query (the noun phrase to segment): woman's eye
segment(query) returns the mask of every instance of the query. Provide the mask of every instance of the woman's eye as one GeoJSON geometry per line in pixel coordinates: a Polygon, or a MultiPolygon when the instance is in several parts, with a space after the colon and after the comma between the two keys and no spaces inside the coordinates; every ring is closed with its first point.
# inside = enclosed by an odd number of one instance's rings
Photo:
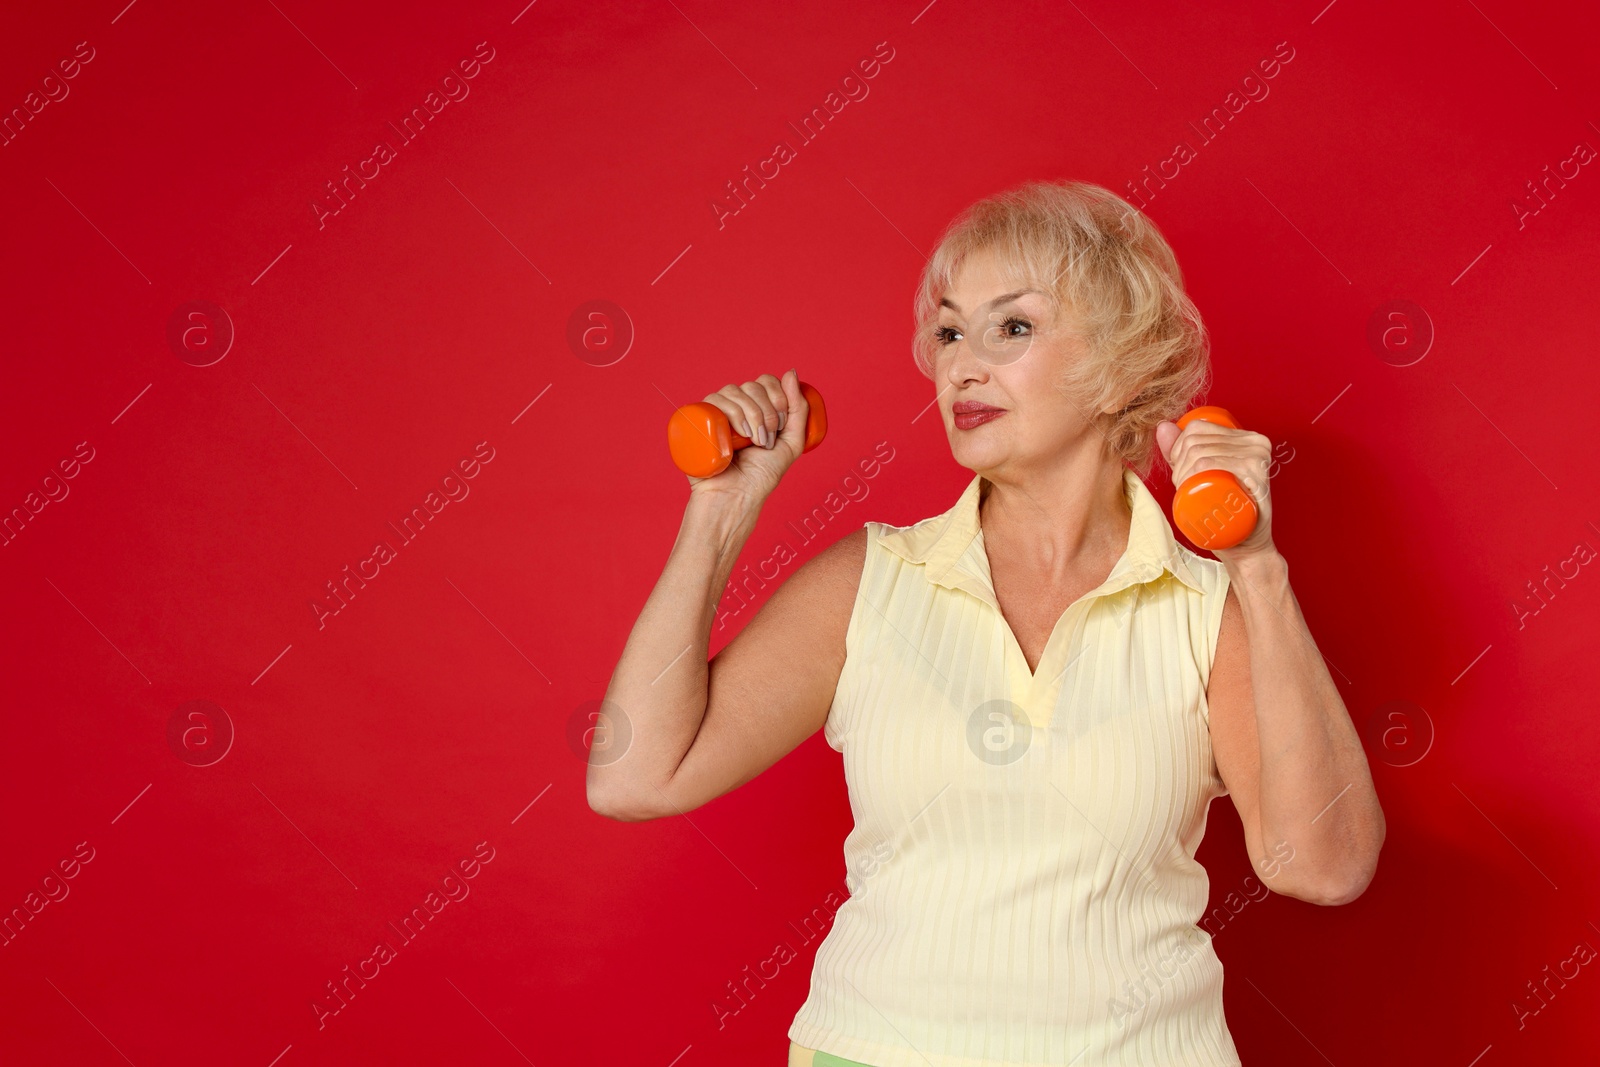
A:
{"type": "MultiPolygon", "coordinates": [[[[1026,336],[1031,333],[1032,323],[1014,316],[1008,316],[993,323],[986,332],[996,331],[1002,336],[1008,339],[1026,336]]],[[[938,326],[933,331],[936,342],[942,347],[952,344],[963,336],[959,330],[948,326],[938,326]]]]}

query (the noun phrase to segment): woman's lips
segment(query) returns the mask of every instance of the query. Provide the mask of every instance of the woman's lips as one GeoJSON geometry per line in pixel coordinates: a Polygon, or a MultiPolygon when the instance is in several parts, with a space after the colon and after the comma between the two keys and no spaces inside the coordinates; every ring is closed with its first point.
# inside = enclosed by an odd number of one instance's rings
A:
{"type": "Polygon", "coordinates": [[[995,419],[1006,413],[1003,409],[989,409],[984,410],[952,414],[955,427],[964,430],[971,429],[995,419]]]}

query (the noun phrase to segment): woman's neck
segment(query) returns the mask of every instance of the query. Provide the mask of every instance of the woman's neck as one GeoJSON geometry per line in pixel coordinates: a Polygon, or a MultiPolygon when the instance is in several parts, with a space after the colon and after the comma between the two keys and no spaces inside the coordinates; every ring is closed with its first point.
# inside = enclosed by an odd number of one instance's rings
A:
{"type": "Polygon", "coordinates": [[[1091,455],[1076,463],[1059,464],[1050,469],[1021,476],[984,476],[979,505],[980,523],[986,547],[1047,580],[1070,579],[1086,571],[1098,574],[1107,573],[1127,548],[1132,514],[1124,493],[1124,465],[1101,455],[1091,455]]]}

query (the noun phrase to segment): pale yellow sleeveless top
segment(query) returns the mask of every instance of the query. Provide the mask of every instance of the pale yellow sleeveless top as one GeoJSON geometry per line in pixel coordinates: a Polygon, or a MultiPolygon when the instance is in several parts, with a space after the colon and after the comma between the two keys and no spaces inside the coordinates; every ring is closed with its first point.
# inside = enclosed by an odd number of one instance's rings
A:
{"type": "Polygon", "coordinates": [[[1195,858],[1212,798],[1227,795],[1211,751],[1205,691],[1229,580],[1222,565],[1178,545],[1159,503],[1130,468],[1123,484],[1132,515],[1128,546],[1104,582],[1065,610],[1032,674],[994,596],[979,518],[979,476],[948,512],[904,528],[868,521],[868,550],[846,637],[847,657],[823,731],[828,744],[841,753],[855,826],[843,843],[849,896],[817,952],[808,996],[787,1032],[793,1043],[878,1067],[977,1067],[981,1064],[1206,1067],[1240,1064],[1222,1012],[1222,967],[1199,921],[1208,902],[1208,877],[1195,858]]]}

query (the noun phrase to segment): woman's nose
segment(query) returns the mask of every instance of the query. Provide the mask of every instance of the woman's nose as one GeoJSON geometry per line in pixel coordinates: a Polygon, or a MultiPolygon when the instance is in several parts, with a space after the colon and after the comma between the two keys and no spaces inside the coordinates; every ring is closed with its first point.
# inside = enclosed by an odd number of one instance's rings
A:
{"type": "Polygon", "coordinates": [[[947,378],[953,383],[957,383],[974,380],[983,380],[988,376],[989,366],[964,336],[964,340],[955,345],[949,362],[947,378]]]}

